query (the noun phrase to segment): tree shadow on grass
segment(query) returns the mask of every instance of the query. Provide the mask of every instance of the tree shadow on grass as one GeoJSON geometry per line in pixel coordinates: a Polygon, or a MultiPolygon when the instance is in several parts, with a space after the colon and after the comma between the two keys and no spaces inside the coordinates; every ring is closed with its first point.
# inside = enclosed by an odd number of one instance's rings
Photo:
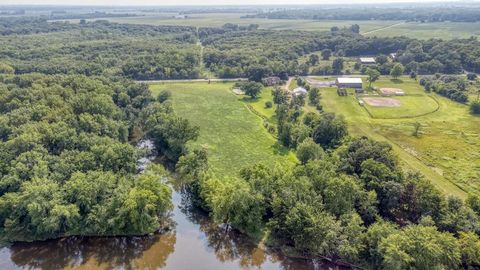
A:
{"type": "Polygon", "coordinates": [[[273,153],[277,155],[285,156],[289,154],[290,153],[289,149],[282,145],[278,142],[277,142],[272,146],[273,150],[273,153]]]}
{"type": "Polygon", "coordinates": [[[404,81],[400,79],[390,79],[391,82],[395,84],[400,84],[404,83],[404,81]]]}
{"type": "Polygon", "coordinates": [[[254,103],[258,101],[259,99],[259,97],[253,98],[249,96],[245,96],[241,98],[239,98],[239,100],[244,102],[247,103],[254,103]]]}

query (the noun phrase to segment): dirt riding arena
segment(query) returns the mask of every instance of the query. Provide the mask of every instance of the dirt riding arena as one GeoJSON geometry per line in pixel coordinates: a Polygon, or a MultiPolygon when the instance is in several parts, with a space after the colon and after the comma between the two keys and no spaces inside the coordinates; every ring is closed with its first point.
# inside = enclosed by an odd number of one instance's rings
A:
{"type": "Polygon", "coordinates": [[[380,94],[385,95],[391,96],[392,95],[404,95],[404,91],[402,89],[396,88],[380,88],[379,90],[380,94]]]}
{"type": "Polygon", "coordinates": [[[391,98],[378,98],[366,97],[362,99],[369,105],[375,107],[399,107],[401,106],[401,102],[399,100],[391,98]]]}

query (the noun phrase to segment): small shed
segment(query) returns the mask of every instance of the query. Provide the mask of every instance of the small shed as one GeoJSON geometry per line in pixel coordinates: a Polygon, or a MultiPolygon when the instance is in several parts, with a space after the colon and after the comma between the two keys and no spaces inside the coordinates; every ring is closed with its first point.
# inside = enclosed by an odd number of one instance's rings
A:
{"type": "Polygon", "coordinates": [[[359,58],[361,64],[368,65],[375,64],[376,62],[375,58],[371,57],[361,57],[363,58],[359,58]]]}
{"type": "Polygon", "coordinates": [[[298,96],[303,95],[307,95],[308,91],[304,88],[302,87],[298,87],[296,88],[292,91],[293,93],[293,95],[298,96]]]}
{"type": "Polygon", "coordinates": [[[363,82],[361,78],[350,78],[340,77],[336,79],[336,86],[339,88],[347,88],[362,89],[363,87],[363,82]]]}

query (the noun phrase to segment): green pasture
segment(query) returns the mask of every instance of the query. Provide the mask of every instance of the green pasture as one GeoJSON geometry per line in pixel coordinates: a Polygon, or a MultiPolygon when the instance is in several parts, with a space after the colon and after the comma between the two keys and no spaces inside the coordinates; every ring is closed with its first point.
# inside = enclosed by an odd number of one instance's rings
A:
{"type": "Polygon", "coordinates": [[[366,101],[364,107],[370,114],[373,118],[382,119],[387,119],[410,118],[427,114],[435,112],[439,106],[436,100],[428,96],[398,96],[396,97],[384,97],[394,99],[400,101],[400,107],[384,107],[370,106],[366,101]]]}
{"type": "MultiPolygon", "coordinates": [[[[351,134],[358,136],[365,135],[380,141],[387,141],[392,145],[400,160],[408,171],[419,171],[446,194],[459,196],[465,198],[467,193],[480,193],[480,118],[470,115],[466,105],[460,104],[434,94],[431,96],[438,102],[439,110],[423,116],[397,119],[373,119],[364,108],[359,105],[352,89],[347,97],[338,96],[335,88],[322,88],[322,102],[325,110],[344,115],[349,127],[351,134]],[[421,123],[420,136],[413,137],[414,123],[421,123]]],[[[391,87],[404,89],[407,94],[415,95],[399,98],[418,98],[415,106],[411,105],[405,107],[411,114],[420,115],[424,110],[429,98],[415,81],[406,77],[396,81],[391,81],[388,77],[383,77],[377,83],[372,84],[376,87],[391,87]]]]}
{"type": "MultiPolygon", "coordinates": [[[[453,22],[431,22],[427,23],[395,21],[367,20],[358,21],[354,20],[298,20],[276,19],[264,19],[260,18],[242,19],[243,13],[213,13],[191,14],[185,19],[174,19],[174,13],[141,13],[142,16],[130,17],[97,18],[92,20],[106,19],[112,22],[136,24],[163,25],[177,25],[207,27],[218,27],[228,23],[244,25],[253,24],[258,24],[260,29],[277,30],[329,31],[332,26],[344,27],[348,27],[353,24],[358,24],[362,34],[370,36],[380,36],[384,37],[403,36],[420,39],[439,38],[445,39],[462,38],[467,38],[471,36],[478,36],[480,33],[480,22],[471,23],[453,22]]],[[[78,24],[78,19],[67,20],[78,24]]]]}
{"type": "Polygon", "coordinates": [[[464,38],[468,38],[472,36],[480,36],[480,22],[433,22],[429,23],[413,22],[407,22],[402,24],[397,24],[391,27],[369,31],[369,32],[363,34],[370,36],[388,37],[397,36],[406,36],[412,38],[424,39],[437,38],[445,39],[464,38]]]}
{"type": "MultiPolygon", "coordinates": [[[[275,19],[251,18],[240,18],[246,13],[212,13],[188,14],[188,18],[184,19],[175,19],[173,13],[157,13],[155,14],[148,14],[144,16],[130,17],[116,17],[91,19],[94,20],[103,19],[119,23],[143,24],[158,25],[179,25],[205,27],[218,27],[228,23],[244,25],[253,24],[258,24],[261,29],[278,30],[294,30],[317,31],[329,31],[332,26],[344,27],[348,27],[354,24],[359,24],[362,31],[371,31],[399,23],[399,21],[364,21],[342,20],[324,20],[320,21],[310,20],[297,20],[275,19]]],[[[71,22],[78,22],[78,19],[72,19],[71,22]]]]}
{"type": "MultiPolygon", "coordinates": [[[[210,163],[214,172],[221,176],[236,176],[241,168],[260,163],[271,165],[278,163],[286,165],[296,163],[296,158],[293,153],[278,144],[276,140],[263,126],[263,119],[251,112],[244,97],[235,95],[231,90],[233,83],[217,83],[195,82],[193,83],[172,83],[152,84],[151,89],[154,94],[167,89],[172,92],[173,107],[177,114],[188,119],[191,123],[200,127],[200,135],[197,141],[190,147],[204,147],[208,149],[210,163]]],[[[261,97],[255,102],[249,102],[256,108],[260,108],[270,93],[270,89],[264,89],[261,97]]],[[[268,114],[275,109],[265,109],[262,113],[268,114]]]]}

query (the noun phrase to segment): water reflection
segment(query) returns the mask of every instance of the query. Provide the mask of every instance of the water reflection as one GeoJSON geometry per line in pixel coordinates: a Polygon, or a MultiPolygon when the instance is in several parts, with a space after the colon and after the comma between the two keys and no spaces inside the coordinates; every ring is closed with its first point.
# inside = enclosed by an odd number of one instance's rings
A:
{"type": "Polygon", "coordinates": [[[72,237],[41,242],[27,243],[17,243],[10,248],[10,258],[16,267],[27,269],[111,269],[115,268],[128,269],[157,269],[165,266],[166,259],[173,252],[176,239],[174,232],[161,235],[156,235],[144,237],[100,237],[91,238],[72,237]]]}
{"type": "Polygon", "coordinates": [[[18,243],[8,248],[0,248],[0,269],[40,269],[44,270],[57,269],[187,269],[287,269],[341,269],[340,267],[318,260],[308,260],[289,258],[274,250],[262,247],[235,230],[228,230],[224,227],[212,224],[204,213],[191,206],[187,196],[183,195],[181,191],[177,191],[172,194],[175,206],[172,217],[175,223],[174,231],[156,235],[141,237],[72,237],[41,242],[27,243],[18,243]]]}

